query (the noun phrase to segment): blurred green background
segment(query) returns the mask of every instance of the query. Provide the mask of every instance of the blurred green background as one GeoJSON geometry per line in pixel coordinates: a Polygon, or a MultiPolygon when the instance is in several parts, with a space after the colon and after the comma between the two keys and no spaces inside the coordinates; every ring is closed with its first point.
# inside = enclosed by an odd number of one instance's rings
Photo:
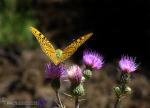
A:
{"type": "Polygon", "coordinates": [[[30,48],[31,47],[34,45],[34,42],[30,32],[29,33],[28,27],[32,26],[30,25],[34,25],[38,24],[38,19],[36,19],[36,12],[33,7],[32,9],[32,3],[31,5],[32,0],[26,0],[25,2],[21,2],[17,0],[2,0],[0,3],[0,42],[3,47],[7,47],[12,45],[17,46],[21,46],[21,47],[25,46],[30,48]]]}
{"type": "MultiPolygon", "coordinates": [[[[81,103],[81,108],[113,108],[114,100],[114,96],[112,89],[118,82],[119,77],[120,73],[118,71],[117,62],[120,54],[128,53],[135,56],[137,55],[141,64],[137,72],[133,74],[131,83],[130,84],[133,90],[133,94],[130,96],[125,98],[122,104],[123,108],[149,108],[150,104],[149,69],[149,64],[148,60],[150,48],[145,46],[147,41],[144,41],[145,43],[142,48],[130,45],[134,44],[140,44],[132,41],[132,44],[129,42],[125,48],[117,44],[119,49],[115,49],[117,46],[115,46],[118,41],[116,40],[115,36],[118,36],[118,33],[122,33],[119,27],[117,25],[121,22],[117,22],[115,26],[113,19],[118,18],[118,14],[113,14],[119,12],[120,8],[112,8],[112,6],[120,5],[120,3],[113,3],[109,0],[103,0],[104,2],[101,1],[100,8],[97,0],[36,0],[0,0],[0,108],[36,108],[41,107],[37,105],[33,106],[20,106],[4,104],[2,101],[4,99],[12,102],[17,100],[22,101],[27,101],[34,102],[43,101],[47,103],[41,108],[55,108],[56,104],[55,100],[56,100],[54,92],[49,84],[46,83],[44,79],[44,71],[45,65],[49,60],[47,56],[42,52],[39,45],[34,37],[29,30],[29,26],[34,26],[39,30],[53,43],[56,48],[63,48],[69,44],[73,39],[88,32],[94,32],[94,36],[90,39],[84,44],[79,49],[70,59],[66,61],[66,67],[68,68],[71,64],[76,63],[82,66],[82,53],[83,49],[90,48],[95,49],[100,52],[104,55],[106,59],[106,63],[104,67],[101,71],[95,72],[92,79],[86,84],[86,94],[83,98],[87,99],[81,103]],[[109,21],[105,20],[109,17],[109,21]],[[146,51],[142,49],[147,48],[146,51]],[[110,9],[112,11],[107,11],[110,9]]],[[[74,102],[68,97],[63,94],[70,84],[62,80],[62,98],[64,102],[67,106],[66,108],[73,108],[74,102]]],[[[124,36],[118,39],[122,40],[122,38],[129,38],[128,36],[124,36]]],[[[147,40],[146,36],[141,38],[147,40]]],[[[136,37],[130,37],[131,40],[136,37]]],[[[121,42],[127,42],[128,39],[121,42]]],[[[119,14],[121,17],[122,13],[119,14]]]]}

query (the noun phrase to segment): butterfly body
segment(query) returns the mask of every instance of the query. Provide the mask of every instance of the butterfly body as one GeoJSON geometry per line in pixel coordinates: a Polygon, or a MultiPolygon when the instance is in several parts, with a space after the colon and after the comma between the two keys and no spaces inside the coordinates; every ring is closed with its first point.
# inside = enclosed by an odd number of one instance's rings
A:
{"type": "Polygon", "coordinates": [[[92,33],[87,34],[83,36],[82,36],[76,40],[75,39],[72,43],[62,50],[60,49],[55,50],[55,49],[48,39],[41,33],[36,29],[37,28],[32,27],[30,29],[38,41],[43,51],[51,60],[55,65],[57,65],[65,60],[71,56],[84,42],[92,36],[92,33]]]}
{"type": "Polygon", "coordinates": [[[57,49],[56,52],[56,56],[59,58],[61,58],[63,51],[61,49],[57,49]]]}

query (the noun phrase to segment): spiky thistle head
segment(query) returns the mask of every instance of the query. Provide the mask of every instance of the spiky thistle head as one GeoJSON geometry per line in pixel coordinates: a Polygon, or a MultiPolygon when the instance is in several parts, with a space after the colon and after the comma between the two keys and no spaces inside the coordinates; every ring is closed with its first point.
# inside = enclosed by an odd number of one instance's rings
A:
{"type": "Polygon", "coordinates": [[[135,57],[127,56],[122,56],[119,62],[119,65],[120,69],[124,72],[130,73],[136,71],[139,65],[135,62],[136,60],[136,58],[135,57]]]}
{"type": "Polygon", "coordinates": [[[104,63],[103,57],[98,53],[94,51],[85,50],[83,53],[83,62],[86,66],[91,68],[95,70],[101,69],[104,63]]]}
{"type": "Polygon", "coordinates": [[[58,90],[60,87],[60,78],[66,75],[66,70],[63,64],[59,63],[61,64],[56,65],[51,62],[50,61],[47,65],[46,63],[45,75],[46,79],[50,80],[51,85],[54,90],[58,90]]]}
{"type": "Polygon", "coordinates": [[[67,71],[69,80],[70,80],[72,84],[76,84],[77,85],[81,83],[82,77],[82,72],[79,66],[78,65],[74,65],[70,67],[67,71]]]}
{"type": "Polygon", "coordinates": [[[52,79],[59,78],[65,75],[66,74],[66,70],[63,64],[61,63],[57,65],[56,65],[51,62],[50,62],[46,64],[45,71],[45,77],[48,78],[52,79]]]}

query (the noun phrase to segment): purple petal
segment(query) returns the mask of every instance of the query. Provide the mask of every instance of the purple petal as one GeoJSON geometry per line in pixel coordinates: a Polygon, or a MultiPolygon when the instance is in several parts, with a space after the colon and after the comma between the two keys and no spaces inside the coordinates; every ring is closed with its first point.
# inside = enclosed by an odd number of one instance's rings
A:
{"type": "Polygon", "coordinates": [[[63,64],[60,64],[56,65],[50,62],[46,64],[45,73],[46,78],[51,78],[49,79],[58,78],[64,76],[66,74],[66,70],[63,64]]]}
{"type": "Polygon", "coordinates": [[[78,65],[74,65],[72,66],[67,70],[68,74],[68,77],[72,83],[80,84],[79,83],[81,82],[82,76],[82,72],[79,66],[78,65]]]}
{"type": "Polygon", "coordinates": [[[119,67],[120,67],[122,71],[130,73],[135,71],[135,69],[136,71],[139,65],[137,64],[136,64],[135,60],[137,59],[129,56],[122,56],[120,61],[119,62],[119,67]]]}
{"type": "Polygon", "coordinates": [[[103,57],[99,54],[96,52],[94,52],[86,50],[85,52],[84,50],[83,57],[83,63],[87,66],[91,67],[93,69],[97,70],[102,68],[104,61],[103,62],[103,57]]]}

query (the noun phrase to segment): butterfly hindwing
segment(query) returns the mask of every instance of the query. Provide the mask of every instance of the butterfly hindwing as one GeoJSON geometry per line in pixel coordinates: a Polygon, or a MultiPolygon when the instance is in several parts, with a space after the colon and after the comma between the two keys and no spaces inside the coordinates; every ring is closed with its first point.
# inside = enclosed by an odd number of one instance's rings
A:
{"type": "Polygon", "coordinates": [[[57,65],[59,61],[58,60],[57,55],[56,57],[56,52],[53,46],[43,34],[39,32],[36,28],[32,27],[30,29],[40,44],[41,47],[43,51],[51,60],[55,65],[57,65]]]}
{"type": "Polygon", "coordinates": [[[93,33],[89,33],[87,34],[83,36],[82,36],[76,40],[74,41],[64,49],[63,50],[62,56],[60,58],[60,62],[64,61],[65,60],[71,56],[83,43],[91,37],[93,33]]]}

